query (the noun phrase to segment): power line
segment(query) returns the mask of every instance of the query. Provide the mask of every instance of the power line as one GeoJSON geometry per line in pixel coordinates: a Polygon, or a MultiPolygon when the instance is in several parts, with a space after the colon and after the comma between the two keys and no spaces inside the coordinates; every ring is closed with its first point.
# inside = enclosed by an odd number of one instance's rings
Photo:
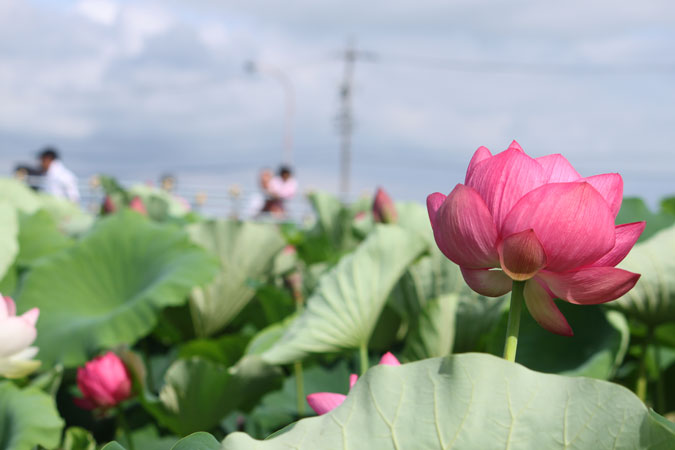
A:
{"type": "Polygon", "coordinates": [[[416,55],[393,54],[378,52],[368,52],[370,57],[363,60],[375,64],[397,65],[412,68],[418,68],[473,73],[503,74],[546,75],[605,75],[609,74],[622,75],[649,74],[675,74],[675,63],[641,63],[637,62],[615,63],[572,63],[550,62],[516,62],[458,59],[416,55]]]}

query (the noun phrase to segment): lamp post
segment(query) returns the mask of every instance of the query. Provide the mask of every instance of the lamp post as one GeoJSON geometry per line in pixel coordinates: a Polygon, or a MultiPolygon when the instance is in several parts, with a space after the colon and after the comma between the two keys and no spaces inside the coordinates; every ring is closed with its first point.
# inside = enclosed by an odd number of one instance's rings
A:
{"type": "Polygon", "coordinates": [[[295,93],[293,85],[290,79],[286,73],[278,67],[257,63],[253,61],[248,61],[245,65],[245,71],[251,74],[260,73],[271,77],[277,80],[280,84],[284,92],[285,103],[283,147],[282,160],[285,164],[292,164],[293,156],[293,124],[295,109],[295,93]]]}

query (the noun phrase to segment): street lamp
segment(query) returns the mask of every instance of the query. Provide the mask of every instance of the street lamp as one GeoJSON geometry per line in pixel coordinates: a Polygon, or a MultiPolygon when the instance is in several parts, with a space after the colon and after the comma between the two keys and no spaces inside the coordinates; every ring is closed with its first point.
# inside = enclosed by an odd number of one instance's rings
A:
{"type": "Polygon", "coordinates": [[[277,67],[264,64],[257,63],[253,61],[246,61],[244,69],[247,73],[252,74],[258,73],[270,76],[279,82],[284,92],[285,102],[284,128],[283,151],[283,155],[282,159],[283,163],[291,165],[293,157],[293,121],[295,109],[295,94],[292,82],[286,73],[277,67]]]}

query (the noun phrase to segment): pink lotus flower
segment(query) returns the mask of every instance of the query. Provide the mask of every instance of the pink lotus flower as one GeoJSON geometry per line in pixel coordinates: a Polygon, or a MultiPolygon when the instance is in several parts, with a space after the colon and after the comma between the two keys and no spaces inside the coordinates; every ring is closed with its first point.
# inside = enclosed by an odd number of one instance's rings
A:
{"type": "Polygon", "coordinates": [[[147,210],[141,198],[137,196],[136,196],[130,201],[129,206],[129,208],[140,213],[141,214],[147,216],[147,210]]]}
{"type": "Polygon", "coordinates": [[[597,304],[613,300],[623,295],[635,285],[640,275],[613,267],[627,255],[644,229],[645,223],[639,222],[615,226],[614,221],[622,203],[623,183],[621,175],[613,173],[582,178],[562,155],[554,154],[533,159],[514,141],[508,149],[493,156],[487,148],[481,146],[471,159],[464,184],[458,184],[447,197],[440,193],[431,194],[426,201],[436,243],[445,256],[460,266],[464,279],[473,290],[483,295],[497,297],[511,291],[512,280],[525,281],[524,294],[526,304],[534,319],[547,330],[563,335],[573,335],[572,330],[552,298],[559,298],[575,304],[597,304]]]}
{"type": "MultiPolygon", "coordinates": [[[[342,404],[346,398],[346,395],[336,393],[324,392],[320,392],[307,395],[307,401],[311,408],[319,415],[325,414],[342,404]]],[[[382,356],[379,362],[380,365],[400,366],[400,363],[392,353],[388,352],[382,356]]],[[[358,375],[354,374],[350,374],[349,383],[350,391],[358,379],[358,375]]]]}
{"type": "Polygon", "coordinates": [[[0,295],[0,376],[11,378],[18,378],[28,375],[40,366],[40,361],[32,360],[39,348],[31,346],[37,336],[35,325],[39,316],[39,309],[34,307],[20,316],[16,316],[16,306],[12,298],[0,295]]]}
{"type": "Polygon", "coordinates": [[[78,368],[77,377],[77,384],[84,397],[74,399],[75,404],[84,409],[108,409],[115,406],[124,400],[130,397],[132,384],[129,373],[125,365],[115,353],[108,351],[105,355],[95,358],[83,367],[78,368]]]}
{"type": "Polygon", "coordinates": [[[378,223],[396,223],[398,218],[396,209],[394,203],[387,193],[382,188],[378,188],[374,200],[372,210],[374,220],[378,223]]]}

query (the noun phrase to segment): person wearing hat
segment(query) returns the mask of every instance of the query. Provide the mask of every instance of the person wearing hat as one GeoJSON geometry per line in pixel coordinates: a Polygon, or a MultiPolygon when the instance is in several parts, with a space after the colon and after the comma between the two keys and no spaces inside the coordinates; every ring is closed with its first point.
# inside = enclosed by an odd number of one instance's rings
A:
{"type": "Polygon", "coordinates": [[[59,157],[58,153],[55,149],[48,147],[41,151],[38,155],[43,172],[43,190],[47,193],[54,196],[67,199],[75,203],[79,202],[80,196],[77,184],[77,179],[75,175],[63,165],[59,157]]]}

